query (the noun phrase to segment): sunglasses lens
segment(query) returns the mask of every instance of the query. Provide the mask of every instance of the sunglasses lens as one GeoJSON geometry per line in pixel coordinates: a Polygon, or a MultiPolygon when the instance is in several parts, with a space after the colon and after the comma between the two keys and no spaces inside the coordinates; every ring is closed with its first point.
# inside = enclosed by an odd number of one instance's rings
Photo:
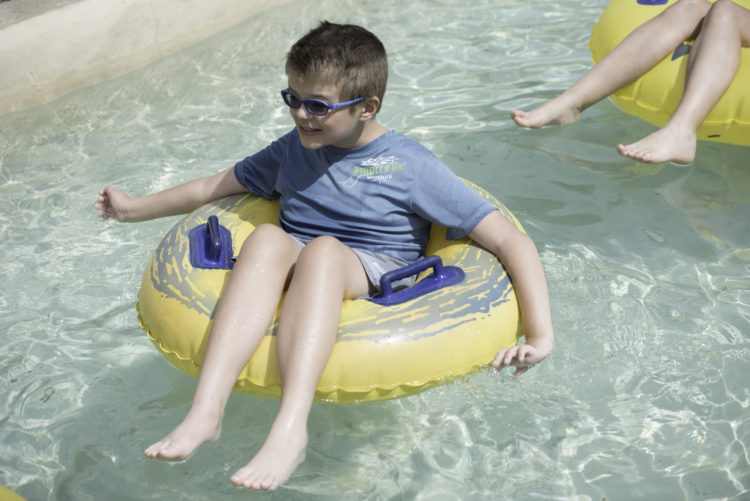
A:
{"type": "Polygon", "coordinates": [[[299,99],[295,95],[288,91],[282,94],[282,95],[285,102],[288,106],[295,109],[299,107],[301,103],[299,99]]]}
{"type": "Polygon", "coordinates": [[[328,110],[324,103],[316,101],[306,101],[306,107],[307,111],[315,115],[325,115],[328,110]]]}

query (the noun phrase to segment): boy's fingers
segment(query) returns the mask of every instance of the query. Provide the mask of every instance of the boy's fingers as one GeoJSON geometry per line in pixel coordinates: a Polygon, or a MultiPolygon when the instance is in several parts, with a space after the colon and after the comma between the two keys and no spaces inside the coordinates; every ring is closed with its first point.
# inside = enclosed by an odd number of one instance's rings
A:
{"type": "Polygon", "coordinates": [[[517,356],[518,350],[517,346],[512,346],[514,347],[509,348],[506,353],[504,359],[504,365],[508,366],[512,364],[514,359],[517,356]]]}
{"type": "Polygon", "coordinates": [[[495,357],[491,363],[491,366],[495,368],[499,368],[502,357],[506,349],[504,348],[497,353],[495,357]]]}
{"type": "Polygon", "coordinates": [[[525,347],[520,347],[517,354],[517,359],[518,363],[523,363],[525,359],[526,355],[526,350],[523,348],[525,347]]]}

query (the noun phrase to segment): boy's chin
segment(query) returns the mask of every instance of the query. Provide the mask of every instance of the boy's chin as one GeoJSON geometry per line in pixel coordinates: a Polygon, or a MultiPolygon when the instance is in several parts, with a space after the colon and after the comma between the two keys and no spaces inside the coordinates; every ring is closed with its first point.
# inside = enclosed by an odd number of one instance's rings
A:
{"type": "Polygon", "coordinates": [[[303,147],[310,150],[316,150],[321,148],[326,145],[325,144],[315,141],[306,141],[302,139],[301,138],[300,142],[303,147]]]}
{"type": "Polygon", "coordinates": [[[331,138],[331,136],[320,133],[312,134],[305,134],[300,131],[299,138],[300,144],[305,148],[311,150],[316,150],[328,146],[332,146],[345,149],[350,147],[345,140],[338,141],[331,138]]]}
{"type": "Polygon", "coordinates": [[[320,140],[323,138],[316,136],[307,136],[300,134],[299,139],[302,146],[307,149],[313,150],[320,149],[327,144],[320,140]]]}

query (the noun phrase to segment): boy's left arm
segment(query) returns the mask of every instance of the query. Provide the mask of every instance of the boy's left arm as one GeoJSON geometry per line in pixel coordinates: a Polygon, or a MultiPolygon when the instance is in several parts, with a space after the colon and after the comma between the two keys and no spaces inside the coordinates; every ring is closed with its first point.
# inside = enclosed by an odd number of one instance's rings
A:
{"type": "Polygon", "coordinates": [[[501,349],[497,354],[491,365],[495,370],[510,365],[516,366],[514,377],[521,374],[550,354],[553,347],[553,333],[547,285],[541,262],[534,242],[507,218],[497,210],[490,213],[479,222],[469,235],[477,243],[497,256],[504,266],[512,281],[521,312],[521,320],[526,343],[501,349]]]}

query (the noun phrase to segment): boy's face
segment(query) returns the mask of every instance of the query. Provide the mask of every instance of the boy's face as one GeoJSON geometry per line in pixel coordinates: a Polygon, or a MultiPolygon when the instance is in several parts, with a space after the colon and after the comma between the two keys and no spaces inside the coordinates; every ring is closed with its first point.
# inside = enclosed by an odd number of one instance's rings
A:
{"type": "MultiPolygon", "coordinates": [[[[360,119],[360,102],[352,105],[328,111],[326,115],[322,116],[310,114],[303,105],[296,109],[288,108],[297,128],[302,145],[309,149],[317,149],[327,145],[348,149],[358,147],[365,122],[360,119]],[[354,111],[350,107],[357,107],[354,111]]],[[[288,85],[290,90],[301,99],[316,99],[329,104],[335,104],[349,99],[341,96],[337,86],[315,81],[310,79],[304,80],[291,72],[288,76],[288,85]]]]}

